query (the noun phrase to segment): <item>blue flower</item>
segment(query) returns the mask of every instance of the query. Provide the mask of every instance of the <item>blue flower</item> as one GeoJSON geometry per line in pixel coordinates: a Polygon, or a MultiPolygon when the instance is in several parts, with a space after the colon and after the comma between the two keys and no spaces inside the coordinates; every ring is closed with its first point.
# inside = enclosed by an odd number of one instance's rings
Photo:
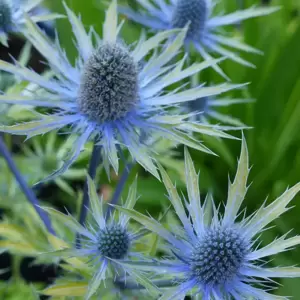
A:
{"type": "Polygon", "coordinates": [[[96,143],[102,146],[102,154],[106,170],[111,166],[118,172],[118,146],[126,147],[134,159],[155,176],[159,177],[154,161],[151,155],[152,148],[147,145],[147,137],[155,133],[162,137],[197,149],[209,153],[213,153],[198,141],[192,138],[191,132],[197,132],[219,137],[234,138],[211,125],[204,125],[188,121],[189,115],[171,115],[170,107],[198,98],[218,94],[242,86],[238,85],[224,84],[212,87],[200,86],[184,90],[182,86],[169,92],[165,88],[206,68],[215,64],[220,60],[213,60],[194,64],[187,68],[183,67],[185,59],[171,65],[166,65],[176,56],[184,40],[187,29],[162,32],[147,40],[142,36],[133,50],[126,47],[122,41],[118,41],[118,34],[121,28],[117,23],[117,3],[113,0],[107,12],[103,28],[103,40],[92,29],[87,34],[81,21],[66,7],[67,14],[72,25],[80,54],[74,67],[68,60],[58,41],[54,45],[47,39],[34,23],[28,20],[28,30],[25,34],[28,40],[45,56],[54,75],[52,78],[42,76],[27,68],[0,61],[0,69],[16,75],[27,81],[37,84],[39,88],[31,95],[0,95],[1,100],[6,103],[52,108],[52,112],[47,115],[38,114],[39,120],[12,126],[0,126],[0,131],[14,134],[25,135],[29,138],[68,126],[72,127],[72,132],[79,133],[79,137],[74,143],[73,148],[62,167],[51,175],[48,179],[58,176],[67,170],[77,158],[84,145],[88,140],[96,138],[96,143]],[[170,45],[159,51],[157,47],[164,41],[173,36],[175,32],[180,32],[170,45]],[[145,57],[150,55],[150,60],[146,61],[145,57]],[[92,45],[95,37],[96,45],[92,45]]]}
{"type": "Polygon", "coordinates": [[[197,120],[202,123],[206,124],[210,124],[210,118],[222,123],[218,126],[223,130],[227,130],[229,128],[234,129],[226,125],[237,127],[235,128],[239,129],[242,127],[246,127],[246,125],[240,120],[230,115],[222,113],[218,111],[219,108],[226,107],[237,104],[244,104],[253,102],[253,100],[251,99],[224,98],[205,97],[184,103],[183,107],[183,111],[187,113],[194,112],[198,112],[200,113],[194,116],[193,115],[193,119],[197,120]]]}
{"type": "MultiPolygon", "coordinates": [[[[189,27],[185,42],[187,50],[191,43],[205,60],[211,58],[210,52],[214,52],[226,56],[240,64],[253,67],[253,65],[240,57],[238,54],[225,48],[228,47],[233,48],[237,50],[255,53],[261,52],[247,45],[235,38],[225,36],[220,29],[224,26],[232,25],[244,20],[255,17],[266,15],[276,11],[279,7],[263,8],[252,7],[244,10],[239,10],[227,15],[218,15],[214,16],[214,11],[217,1],[211,0],[171,0],[169,4],[166,0],[155,0],[152,2],[148,0],[135,0],[141,5],[143,9],[139,11],[135,11],[128,7],[120,6],[118,10],[129,18],[156,31],[164,30],[174,28],[182,28],[189,23],[189,27]]],[[[217,64],[213,68],[223,76],[226,76],[217,64]]]]}
{"type": "Polygon", "coordinates": [[[269,268],[263,260],[270,256],[286,251],[300,244],[300,237],[296,236],[288,238],[286,233],[267,245],[260,247],[260,235],[270,223],[289,210],[288,206],[291,201],[300,190],[300,182],[288,190],[267,206],[265,202],[253,215],[242,217],[240,210],[247,191],[247,180],[249,172],[248,154],[246,142],[243,137],[242,148],[235,179],[233,183],[229,183],[228,197],[223,217],[208,194],[204,203],[200,203],[200,194],[197,175],[191,158],[187,150],[185,152],[185,168],[188,198],[182,201],[166,172],[161,167],[161,174],[169,195],[170,200],[181,223],[179,226],[170,225],[170,231],[156,221],[133,210],[117,207],[119,211],[123,212],[160,236],[167,242],[169,251],[173,255],[173,259],[167,260],[150,267],[143,263],[137,264],[137,268],[150,270],[168,276],[173,275],[173,284],[160,299],[182,299],[186,295],[194,292],[201,293],[203,299],[247,299],[252,297],[256,299],[287,299],[267,292],[272,289],[271,278],[300,277],[300,268],[294,267],[277,267],[269,268]]]}
{"type": "Polygon", "coordinates": [[[31,17],[32,21],[37,23],[41,23],[47,27],[47,29],[51,29],[48,27],[51,26],[51,21],[56,18],[61,17],[57,14],[50,14],[48,10],[41,7],[41,3],[43,0],[39,1],[33,0],[0,0],[0,42],[7,46],[7,33],[12,32],[23,32],[25,27],[26,19],[26,14],[31,17]]]}
{"type": "MultiPolygon", "coordinates": [[[[130,267],[130,264],[123,264],[122,260],[134,260],[138,259],[143,260],[143,255],[139,252],[135,250],[135,245],[144,234],[139,231],[135,232],[129,228],[129,223],[130,217],[122,213],[114,213],[107,217],[104,211],[104,202],[102,198],[99,199],[95,185],[90,177],[88,179],[88,188],[91,205],[90,213],[91,217],[89,221],[83,226],[71,215],[66,215],[51,208],[43,208],[46,211],[73,231],[74,235],[80,234],[80,249],[73,247],[68,248],[64,245],[64,249],[52,252],[52,255],[62,258],[75,258],[82,259],[86,258],[89,260],[88,267],[88,273],[92,275],[92,279],[90,280],[85,299],[88,299],[97,292],[101,284],[108,280],[114,281],[118,278],[123,278],[129,275],[138,282],[141,280],[145,283],[149,282],[144,275],[136,272],[130,267]]],[[[137,180],[135,180],[129,190],[128,196],[123,206],[131,210],[134,207],[137,200],[137,180]]],[[[70,263],[72,266],[72,259],[70,263]]]]}

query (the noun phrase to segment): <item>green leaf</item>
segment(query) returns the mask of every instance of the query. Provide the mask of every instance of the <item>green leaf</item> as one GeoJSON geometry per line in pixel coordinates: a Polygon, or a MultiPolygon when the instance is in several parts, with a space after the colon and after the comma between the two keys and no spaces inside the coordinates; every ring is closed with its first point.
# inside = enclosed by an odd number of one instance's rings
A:
{"type": "Polygon", "coordinates": [[[71,283],[59,284],[55,284],[41,291],[42,294],[55,297],[56,296],[61,296],[78,297],[82,297],[86,294],[87,290],[88,284],[84,282],[69,282],[71,283]]]}

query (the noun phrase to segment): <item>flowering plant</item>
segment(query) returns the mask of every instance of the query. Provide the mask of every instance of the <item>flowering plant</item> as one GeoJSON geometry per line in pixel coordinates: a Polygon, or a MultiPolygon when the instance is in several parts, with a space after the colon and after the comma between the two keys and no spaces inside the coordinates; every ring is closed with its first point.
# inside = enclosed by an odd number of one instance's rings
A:
{"type": "MultiPolygon", "coordinates": [[[[271,5],[244,6],[234,5],[230,1],[192,0],[113,0],[105,4],[100,1],[86,6],[94,10],[96,25],[74,12],[84,4],[57,0],[49,3],[41,0],[0,0],[0,31],[5,53],[12,51],[15,39],[24,44],[20,54],[0,57],[2,88],[0,99],[0,207],[3,211],[0,223],[0,250],[13,259],[12,265],[0,271],[0,276],[12,273],[5,299],[36,299],[46,296],[56,299],[212,299],[283,299],[294,294],[289,278],[300,278],[299,259],[296,253],[300,240],[296,223],[285,219],[293,199],[295,216],[299,207],[295,198],[300,190],[299,177],[299,139],[297,133],[300,109],[296,99],[299,79],[295,74],[293,90],[284,108],[285,92],[266,109],[257,109],[273,92],[264,87],[271,69],[280,78],[276,89],[285,91],[292,86],[292,75],[297,73],[294,63],[290,63],[291,76],[286,81],[272,64],[275,55],[263,65],[263,51],[270,49],[262,42],[272,35],[263,25],[250,40],[247,26],[259,28],[260,17],[272,23],[272,16],[281,14],[280,7],[271,5]],[[225,191],[224,175],[236,168],[236,176],[225,191]],[[38,277],[38,284],[24,275],[24,269],[38,277]],[[272,122],[282,111],[282,122],[280,128],[272,122]],[[240,159],[235,163],[236,150],[241,143],[240,159]],[[255,166],[250,174],[249,156],[255,166]],[[255,58],[242,52],[262,54],[255,58]],[[249,178],[254,172],[253,183],[250,189],[249,178]],[[274,200],[262,200],[269,193],[274,200]],[[75,49],[70,48],[73,32],[75,49]],[[67,32],[64,24],[70,24],[71,31],[67,32]],[[258,65],[258,71],[246,68],[258,65]],[[234,53],[228,48],[238,50],[241,54],[234,53]]],[[[296,54],[298,33],[291,22],[288,49],[296,54]]]]}

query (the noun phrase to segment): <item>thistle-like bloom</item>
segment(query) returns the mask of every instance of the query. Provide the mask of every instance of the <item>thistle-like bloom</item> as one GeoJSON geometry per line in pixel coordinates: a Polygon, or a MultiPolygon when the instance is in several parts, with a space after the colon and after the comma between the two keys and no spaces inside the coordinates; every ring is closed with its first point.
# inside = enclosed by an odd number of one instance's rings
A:
{"type": "MultiPolygon", "coordinates": [[[[171,0],[169,4],[166,0],[136,0],[144,8],[138,12],[124,6],[119,6],[119,11],[131,19],[156,31],[164,30],[174,28],[182,28],[189,23],[189,27],[185,42],[186,48],[189,48],[191,43],[205,60],[211,58],[210,52],[214,52],[226,56],[239,63],[248,66],[253,66],[252,64],[244,60],[237,54],[224,48],[223,46],[232,48],[237,50],[255,53],[261,52],[234,38],[225,36],[220,29],[224,26],[232,25],[244,20],[251,18],[270,14],[278,9],[277,7],[265,8],[257,8],[253,7],[248,9],[237,11],[227,15],[218,15],[214,16],[214,11],[217,1],[213,0],[171,0]]],[[[215,64],[214,69],[224,76],[222,70],[215,64]]]]}
{"type": "MultiPolygon", "coordinates": [[[[32,144],[29,148],[24,144],[23,150],[26,156],[24,157],[23,161],[28,165],[26,174],[28,174],[33,184],[43,179],[60,166],[67,155],[69,150],[72,146],[75,137],[71,137],[62,143],[58,140],[58,136],[54,131],[47,135],[47,139],[43,139],[38,137],[32,140],[32,144]]],[[[79,180],[85,178],[86,174],[86,168],[73,165],[61,176],[54,179],[54,183],[62,190],[70,195],[74,196],[74,191],[68,181],[71,180],[79,180]]],[[[82,162],[83,158],[86,158],[90,155],[91,151],[86,150],[77,161],[78,163],[82,162]]]]}
{"type": "MultiPolygon", "coordinates": [[[[91,205],[91,220],[84,226],[79,223],[75,218],[70,215],[65,215],[51,208],[45,208],[45,210],[58,219],[76,233],[80,233],[80,249],[67,248],[53,253],[60,257],[88,257],[94,274],[93,278],[89,281],[89,287],[85,299],[89,299],[98,289],[101,284],[107,279],[115,280],[118,277],[124,277],[130,274],[134,279],[137,274],[131,269],[129,265],[123,265],[122,260],[142,258],[142,254],[134,250],[134,245],[143,234],[139,232],[133,232],[128,225],[130,217],[122,213],[115,213],[107,217],[104,211],[103,198],[99,199],[95,186],[91,178],[88,178],[88,188],[91,205]]],[[[127,209],[132,209],[137,201],[137,179],[130,188],[130,189],[124,205],[127,209]]],[[[143,274],[139,274],[140,277],[143,278],[143,274]]]]}
{"type": "Polygon", "coordinates": [[[232,126],[236,126],[238,128],[247,126],[240,120],[230,115],[222,113],[218,111],[219,108],[226,107],[237,104],[244,104],[253,102],[253,99],[239,99],[223,98],[206,97],[198,99],[192,101],[186,102],[183,107],[183,111],[187,113],[196,112],[200,113],[192,117],[203,124],[209,124],[211,119],[221,122],[220,128],[225,128],[226,125],[232,126]],[[224,123],[224,127],[222,126],[224,123]]]}
{"type": "Polygon", "coordinates": [[[61,174],[69,168],[76,159],[85,143],[92,138],[96,138],[96,142],[102,146],[102,152],[106,169],[111,165],[118,172],[118,155],[117,146],[123,146],[127,148],[134,159],[155,176],[159,176],[156,167],[150,154],[152,149],[146,145],[147,137],[155,133],[173,141],[187,145],[208,153],[212,152],[190,136],[192,131],[220,137],[233,138],[216,127],[185,121],[190,115],[171,115],[170,107],[204,96],[214,95],[242,86],[226,84],[213,87],[204,87],[200,86],[184,90],[180,89],[168,91],[165,88],[218,62],[218,60],[207,61],[183,68],[184,59],[172,65],[167,65],[177,54],[185,38],[186,30],[181,31],[171,44],[159,51],[159,44],[174,35],[174,31],[162,32],[147,40],[143,34],[132,51],[117,39],[120,28],[117,24],[117,3],[113,0],[107,12],[103,28],[103,40],[92,30],[87,34],[81,21],[66,7],[67,14],[73,27],[80,55],[77,59],[76,65],[72,66],[58,43],[52,45],[34,23],[28,20],[28,30],[25,34],[28,40],[45,56],[55,76],[49,79],[21,66],[0,61],[0,69],[10,72],[26,80],[37,84],[45,90],[32,96],[8,95],[0,96],[0,100],[8,103],[29,105],[57,109],[49,115],[42,115],[40,120],[10,127],[0,125],[0,131],[27,136],[28,138],[70,125],[73,131],[80,134],[63,166],[49,178],[61,174]],[[92,45],[95,36],[96,46],[92,45]],[[146,59],[150,54],[150,60],[146,59]]]}
{"type": "Polygon", "coordinates": [[[36,23],[47,22],[44,24],[48,27],[48,22],[60,16],[56,14],[49,13],[49,11],[40,7],[43,0],[0,0],[0,39],[3,44],[7,45],[7,33],[12,32],[23,32],[25,26],[26,18],[26,14],[31,17],[32,21],[36,23]]]}
{"type": "MultiPolygon", "coordinates": [[[[187,150],[185,152],[185,169],[188,195],[188,199],[183,202],[165,171],[161,169],[162,177],[167,189],[170,200],[181,223],[180,227],[170,226],[171,230],[168,230],[158,222],[135,211],[118,207],[119,211],[124,212],[159,235],[167,242],[169,250],[174,256],[173,260],[167,260],[150,269],[155,272],[159,270],[174,277],[173,285],[160,299],[183,299],[185,295],[195,292],[202,294],[203,299],[247,299],[251,298],[263,300],[268,299],[286,299],[285,297],[275,296],[269,293],[271,278],[300,277],[300,268],[294,267],[280,267],[268,268],[263,260],[270,256],[286,251],[299,244],[300,240],[299,236],[287,238],[287,233],[261,248],[259,235],[273,221],[289,209],[288,205],[300,190],[300,182],[289,189],[269,205],[264,204],[252,215],[242,218],[240,211],[241,206],[247,191],[247,179],[249,171],[247,146],[243,138],[242,148],[235,179],[233,183],[229,183],[228,197],[223,217],[213,203],[211,196],[207,197],[203,205],[200,201],[200,193],[198,183],[198,177],[194,168],[192,160],[187,150]],[[213,214],[205,207],[213,207],[213,214]],[[212,200],[212,205],[206,205],[212,200]]],[[[141,263],[139,267],[144,269],[148,267],[141,263]]]]}

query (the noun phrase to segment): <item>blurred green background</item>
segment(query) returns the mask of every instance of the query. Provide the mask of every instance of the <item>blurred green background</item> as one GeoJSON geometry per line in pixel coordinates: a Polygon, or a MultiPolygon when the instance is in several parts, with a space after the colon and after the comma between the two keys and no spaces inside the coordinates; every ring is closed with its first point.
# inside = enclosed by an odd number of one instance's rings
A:
{"type": "MultiPolygon", "coordinates": [[[[249,148],[250,160],[252,166],[249,183],[252,182],[245,203],[249,214],[259,207],[266,198],[271,201],[283,192],[288,187],[300,181],[300,0],[272,0],[267,2],[271,5],[281,5],[281,10],[270,16],[258,18],[246,21],[239,28],[233,27],[229,29],[234,31],[236,35],[244,37],[245,42],[263,51],[265,55],[241,54],[246,59],[256,65],[256,69],[246,68],[230,61],[223,62],[222,66],[226,74],[236,83],[251,82],[247,89],[242,94],[243,96],[256,99],[255,103],[234,106],[222,109],[223,112],[239,118],[245,123],[254,128],[245,132],[249,148]]],[[[201,171],[200,182],[202,193],[212,191],[218,202],[226,201],[228,181],[228,175],[233,178],[240,149],[240,143],[236,141],[219,141],[205,138],[206,142],[220,157],[215,157],[194,151],[191,151],[197,169],[201,171]]],[[[139,192],[141,196],[138,208],[143,211],[147,210],[154,213],[160,210],[166,202],[164,186],[155,179],[145,174],[139,177],[139,192]]],[[[92,25],[98,33],[102,33],[102,23],[104,16],[105,1],[99,0],[67,0],[66,2],[77,14],[81,14],[83,22],[87,28],[92,25]]],[[[300,234],[300,196],[297,196],[293,203],[295,207],[274,223],[275,227],[263,234],[263,244],[293,228],[293,234],[300,234]]],[[[61,43],[72,60],[76,57],[76,51],[71,36],[71,28],[67,20],[58,20],[57,28],[61,43]]],[[[281,285],[277,291],[281,295],[288,295],[299,299],[300,289],[300,279],[288,279],[280,281],[281,285]]],[[[270,262],[271,265],[300,265],[300,249],[279,255],[270,262]]],[[[128,20],[123,29],[123,38],[128,43],[132,43],[138,38],[141,28],[128,20]]],[[[227,13],[236,10],[239,3],[244,7],[261,4],[261,1],[251,0],[240,1],[222,0],[220,4],[227,13]]],[[[52,195],[53,203],[61,202],[68,207],[74,203],[74,197],[65,191],[60,191],[52,195]]],[[[218,83],[223,80],[213,71],[209,70],[201,74],[201,80],[218,83]]],[[[55,11],[63,13],[62,0],[48,0],[47,6],[55,11]]],[[[118,180],[114,176],[111,183],[102,175],[103,191],[109,193],[118,180]]],[[[184,189],[184,185],[180,179],[180,174],[174,170],[169,170],[180,189],[184,189]]],[[[228,95],[232,97],[241,97],[241,91],[236,91],[228,95]]],[[[137,166],[132,173],[131,178],[139,171],[137,166]]],[[[86,163],[86,158],[83,158],[82,169],[86,163]]],[[[177,151],[180,158],[182,148],[177,151]]],[[[79,191],[82,185],[78,185],[79,191]]]]}

